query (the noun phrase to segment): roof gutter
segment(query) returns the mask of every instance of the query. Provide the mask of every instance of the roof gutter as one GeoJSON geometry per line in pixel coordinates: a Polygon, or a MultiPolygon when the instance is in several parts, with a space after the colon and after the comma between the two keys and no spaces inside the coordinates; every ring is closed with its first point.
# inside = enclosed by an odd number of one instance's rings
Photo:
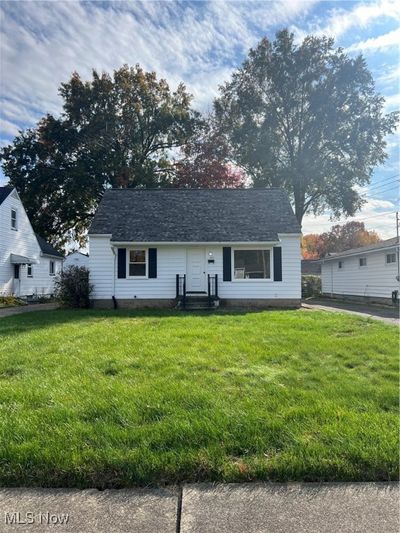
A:
{"type": "Polygon", "coordinates": [[[326,257],[322,259],[322,262],[327,262],[336,260],[340,259],[344,259],[348,257],[351,257],[359,255],[364,255],[368,253],[371,253],[383,251],[394,248],[400,246],[396,243],[393,244],[388,246],[387,246],[379,248],[362,251],[346,254],[338,254],[330,257],[326,257]]]}

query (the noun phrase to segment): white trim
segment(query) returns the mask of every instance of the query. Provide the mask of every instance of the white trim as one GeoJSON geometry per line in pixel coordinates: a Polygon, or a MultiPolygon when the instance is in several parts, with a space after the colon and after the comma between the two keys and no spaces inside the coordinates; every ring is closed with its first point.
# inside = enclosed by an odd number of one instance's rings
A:
{"type": "Polygon", "coordinates": [[[367,258],[366,256],[360,256],[358,259],[358,267],[362,269],[366,268],[368,267],[368,263],[367,258]],[[365,259],[365,263],[364,265],[360,265],[362,264],[360,263],[362,259],[365,259]]]}
{"type": "Polygon", "coordinates": [[[399,245],[397,243],[390,245],[384,247],[372,249],[370,250],[360,251],[349,254],[343,255],[338,254],[330,257],[326,257],[322,259],[322,262],[326,262],[345,259],[349,257],[353,257],[355,256],[368,254],[381,252],[385,250],[395,249],[396,250],[399,245]]]}
{"type": "MultiPolygon", "coordinates": [[[[142,245],[141,247],[136,246],[134,247],[126,248],[127,251],[126,256],[126,279],[140,279],[138,280],[148,279],[148,269],[149,265],[148,256],[148,247],[146,247],[142,245]],[[134,263],[130,263],[130,251],[134,251],[136,250],[140,250],[138,251],[144,250],[145,254],[145,272],[146,272],[145,276],[131,276],[129,273],[129,268],[130,264],[136,264],[134,263]]],[[[136,263],[139,264],[144,264],[142,263],[136,263]]]]}
{"type": "Polygon", "coordinates": [[[241,283],[242,282],[248,283],[257,282],[274,282],[273,261],[273,247],[269,247],[255,248],[251,246],[247,246],[245,247],[239,247],[241,248],[233,247],[231,249],[231,281],[236,283],[237,282],[241,283]],[[256,250],[254,251],[269,250],[270,270],[270,278],[235,278],[234,273],[235,268],[234,261],[234,251],[242,251],[245,250],[256,250]]]}

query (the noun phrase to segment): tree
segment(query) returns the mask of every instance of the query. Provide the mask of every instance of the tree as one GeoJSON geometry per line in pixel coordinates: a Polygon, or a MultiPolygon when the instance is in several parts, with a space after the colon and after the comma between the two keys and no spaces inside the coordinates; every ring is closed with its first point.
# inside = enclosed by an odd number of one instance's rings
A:
{"type": "Polygon", "coordinates": [[[361,207],[363,200],[354,187],[368,184],[374,167],[385,160],[385,135],[393,133],[398,120],[398,113],[383,114],[384,99],[375,92],[373,79],[362,56],[352,59],[340,48],[334,50],[334,40],[324,37],[307,36],[300,45],[295,44],[294,35],[285,30],[277,33],[275,42],[270,42],[265,38],[252,50],[240,69],[233,74],[232,80],[220,88],[220,96],[214,103],[216,117],[229,141],[234,158],[252,178],[255,185],[278,186],[287,190],[293,202],[299,224],[307,212],[319,213],[329,208],[335,216],[352,215],[361,207]]]}
{"type": "Polygon", "coordinates": [[[137,65],[131,68],[125,66],[114,72],[112,77],[105,73],[100,75],[94,70],[91,82],[84,82],[76,72],[69,81],[61,85],[59,92],[63,99],[63,111],[59,119],[47,114],[39,123],[37,127],[20,133],[11,144],[2,150],[3,169],[11,184],[17,188],[35,230],[54,244],[63,244],[70,238],[81,241],[105,187],[155,187],[170,183],[175,170],[170,152],[186,143],[200,123],[200,115],[191,109],[191,98],[182,83],[173,93],[165,80],[158,80],[155,73],[145,72],[137,65]]]}
{"type": "Polygon", "coordinates": [[[378,243],[382,240],[375,231],[367,231],[363,222],[354,221],[350,221],[342,225],[336,225],[332,226],[330,231],[320,234],[309,234],[304,236],[302,242],[302,253],[304,259],[318,259],[323,257],[328,253],[339,253],[351,249],[378,243]]]}
{"type": "Polygon", "coordinates": [[[227,144],[223,137],[219,135],[218,130],[214,128],[211,123],[204,123],[203,127],[198,130],[197,134],[192,137],[183,147],[183,158],[176,165],[176,175],[172,181],[173,186],[178,187],[209,188],[236,188],[243,187],[246,182],[244,171],[232,164],[229,157],[229,149],[227,144]]]}

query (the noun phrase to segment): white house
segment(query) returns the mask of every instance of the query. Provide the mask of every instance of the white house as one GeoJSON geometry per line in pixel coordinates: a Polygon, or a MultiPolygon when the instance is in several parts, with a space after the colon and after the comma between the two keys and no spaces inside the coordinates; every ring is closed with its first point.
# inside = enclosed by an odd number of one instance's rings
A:
{"type": "Polygon", "coordinates": [[[17,296],[49,295],[53,293],[54,285],[54,278],[57,272],[61,270],[63,256],[39,236],[35,234],[16,190],[11,187],[0,187],[0,295],[9,295],[13,294],[17,296]]]}
{"type": "Polygon", "coordinates": [[[85,254],[78,251],[74,251],[66,256],[66,257],[63,264],[63,268],[65,269],[71,266],[73,266],[84,267],[89,268],[89,258],[88,254],[85,254]]]}
{"type": "Polygon", "coordinates": [[[397,297],[395,291],[399,291],[398,271],[399,249],[397,238],[392,238],[376,244],[350,250],[325,257],[322,263],[322,293],[332,297],[343,297],[354,299],[389,303],[397,297]]]}
{"type": "Polygon", "coordinates": [[[90,280],[94,288],[92,296],[94,306],[148,307],[176,305],[177,301],[188,304],[194,299],[213,305],[217,302],[223,305],[269,307],[291,307],[300,305],[301,285],[300,228],[285,192],[280,189],[112,189],[105,191],[89,231],[89,260],[90,280]]]}

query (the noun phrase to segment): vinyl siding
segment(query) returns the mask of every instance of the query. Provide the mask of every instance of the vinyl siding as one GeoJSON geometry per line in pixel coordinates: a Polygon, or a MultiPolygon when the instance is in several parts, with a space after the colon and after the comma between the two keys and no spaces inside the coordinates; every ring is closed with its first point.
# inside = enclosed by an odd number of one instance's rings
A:
{"type": "Polygon", "coordinates": [[[322,279],[322,292],[326,294],[331,294],[362,296],[370,297],[391,298],[392,291],[399,289],[399,284],[396,280],[397,270],[397,263],[386,264],[386,254],[395,252],[395,247],[391,249],[360,254],[350,257],[342,257],[337,260],[328,261],[322,264],[321,281],[322,279]],[[359,266],[359,257],[367,257],[367,266],[363,267],[359,266]],[[343,264],[343,268],[339,270],[338,265],[339,259],[343,264]]]}
{"type": "MultiPolygon", "coordinates": [[[[186,273],[186,247],[182,245],[157,245],[157,278],[153,279],[116,278],[116,269],[114,270],[114,257],[108,237],[89,236],[89,258],[90,280],[94,287],[92,299],[110,299],[114,294],[117,299],[170,299],[175,298],[176,284],[176,274],[182,275],[186,273]]],[[[277,282],[266,280],[237,281],[223,282],[222,263],[222,245],[204,246],[207,258],[209,252],[213,252],[214,264],[206,264],[206,274],[218,274],[219,284],[219,294],[221,298],[263,299],[286,298],[297,299],[301,297],[301,281],[300,240],[299,236],[291,236],[281,235],[283,282],[277,282]]],[[[232,245],[232,248],[256,248],[260,246],[238,246],[232,245]]]]}
{"type": "MultiPolygon", "coordinates": [[[[11,294],[17,291],[19,295],[44,294],[51,294],[53,291],[54,281],[54,277],[49,275],[49,258],[41,256],[41,251],[35,235],[24,208],[18,196],[13,191],[4,201],[0,206],[0,294],[11,294]],[[10,254],[15,254],[25,256],[33,259],[37,259],[41,263],[33,265],[33,278],[27,278],[27,268],[25,265],[20,267],[20,281],[14,281],[14,268],[10,261],[10,254]],[[17,209],[17,231],[11,229],[11,209],[17,209]]],[[[56,271],[60,270],[62,261],[59,259],[55,259],[56,271]]]]}

